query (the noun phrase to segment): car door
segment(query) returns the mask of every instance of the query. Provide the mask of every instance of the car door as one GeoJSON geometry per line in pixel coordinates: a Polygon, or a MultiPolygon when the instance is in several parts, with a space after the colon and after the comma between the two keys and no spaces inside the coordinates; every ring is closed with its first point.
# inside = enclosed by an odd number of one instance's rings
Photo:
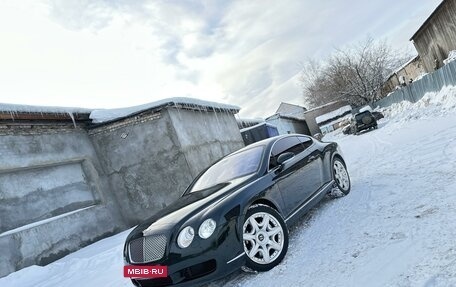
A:
{"type": "Polygon", "coordinates": [[[321,180],[319,175],[320,173],[318,162],[313,156],[312,151],[313,141],[309,138],[310,141],[304,141],[304,143],[296,136],[291,136],[279,140],[275,143],[271,151],[269,169],[279,189],[283,199],[286,215],[290,214],[301,205],[318,189],[321,180]],[[292,152],[296,155],[284,164],[282,168],[278,166],[277,161],[278,157],[285,152],[292,152]]]}
{"type": "Polygon", "coordinates": [[[313,139],[307,136],[298,136],[298,138],[304,146],[304,147],[307,152],[305,161],[311,166],[314,167],[309,175],[312,179],[312,184],[311,193],[307,196],[310,196],[323,186],[324,182],[323,181],[323,169],[324,155],[315,143],[313,139]]]}

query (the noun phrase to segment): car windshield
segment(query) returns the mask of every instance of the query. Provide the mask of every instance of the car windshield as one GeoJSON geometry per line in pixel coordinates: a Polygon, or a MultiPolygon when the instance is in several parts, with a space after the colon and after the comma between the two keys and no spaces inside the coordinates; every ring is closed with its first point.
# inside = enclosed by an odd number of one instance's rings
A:
{"type": "Polygon", "coordinates": [[[365,112],[360,113],[355,116],[356,118],[356,120],[360,120],[361,119],[365,116],[370,114],[370,113],[369,111],[365,111],[365,112]]]}
{"type": "Polygon", "coordinates": [[[203,190],[228,181],[254,173],[258,170],[261,160],[264,147],[262,146],[258,146],[229,156],[223,159],[212,166],[202,175],[194,185],[191,191],[192,192],[203,190]]]}

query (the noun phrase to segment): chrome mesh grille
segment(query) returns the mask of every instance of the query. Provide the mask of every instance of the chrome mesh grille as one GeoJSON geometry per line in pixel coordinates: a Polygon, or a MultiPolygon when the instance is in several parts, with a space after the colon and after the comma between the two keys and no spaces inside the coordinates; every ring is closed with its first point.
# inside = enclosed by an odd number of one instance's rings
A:
{"type": "Polygon", "coordinates": [[[131,241],[129,245],[130,252],[130,259],[132,263],[144,263],[156,261],[163,258],[165,252],[167,241],[166,236],[162,235],[153,235],[144,237],[131,241]]]}
{"type": "Polygon", "coordinates": [[[167,238],[163,235],[158,235],[156,236],[150,236],[144,237],[143,248],[143,250],[144,262],[148,262],[155,261],[160,259],[164,256],[166,245],[167,238]]]}
{"type": "Polygon", "coordinates": [[[143,262],[143,238],[138,238],[140,239],[136,239],[130,242],[129,247],[129,251],[130,261],[134,263],[139,263],[143,262]]]}

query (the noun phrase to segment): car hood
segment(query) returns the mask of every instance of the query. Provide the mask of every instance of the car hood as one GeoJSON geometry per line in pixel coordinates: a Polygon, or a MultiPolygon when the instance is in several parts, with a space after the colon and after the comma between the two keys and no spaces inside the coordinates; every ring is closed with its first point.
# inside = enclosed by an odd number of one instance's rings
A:
{"type": "Polygon", "coordinates": [[[159,211],[139,225],[131,232],[127,239],[127,240],[155,233],[161,230],[169,230],[180,226],[193,216],[210,206],[214,203],[224,198],[233,192],[252,181],[256,177],[253,175],[249,175],[225,183],[221,183],[215,186],[199,191],[187,194],[181,197],[163,209],[159,211]]]}

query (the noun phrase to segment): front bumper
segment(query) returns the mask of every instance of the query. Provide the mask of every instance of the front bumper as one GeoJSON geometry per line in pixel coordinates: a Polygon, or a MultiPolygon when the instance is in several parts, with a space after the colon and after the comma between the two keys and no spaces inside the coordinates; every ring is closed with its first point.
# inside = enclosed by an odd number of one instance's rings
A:
{"type": "MultiPolygon", "coordinates": [[[[222,226],[208,239],[204,240],[199,238],[193,242],[188,248],[182,249],[178,248],[175,243],[170,242],[170,249],[162,260],[148,264],[151,265],[162,265],[168,267],[168,277],[164,278],[148,279],[140,278],[136,279],[132,279],[133,284],[137,286],[196,286],[207,283],[222,278],[238,269],[245,264],[245,256],[243,251],[241,242],[235,228],[236,225],[234,220],[224,226],[222,226]]],[[[139,265],[149,265],[147,264],[136,264],[139,265]]]]}
{"type": "Polygon", "coordinates": [[[241,268],[245,261],[240,258],[234,262],[228,264],[219,260],[213,259],[198,263],[200,261],[195,260],[194,264],[188,262],[190,266],[172,273],[170,270],[173,266],[168,266],[168,277],[164,278],[150,279],[131,279],[134,285],[143,287],[146,286],[178,286],[182,287],[187,286],[197,286],[211,282],[220,279],[241,268]]]}
{"type": "Polygon", "coordinates": [[[360,123],[362,124],[358,123],[356,126],[356,128],[359,132],[360,131],[371,128],[377,126],[377,123],[375,122],[373,122],[369,124],[364,124],[360,123]]]}

